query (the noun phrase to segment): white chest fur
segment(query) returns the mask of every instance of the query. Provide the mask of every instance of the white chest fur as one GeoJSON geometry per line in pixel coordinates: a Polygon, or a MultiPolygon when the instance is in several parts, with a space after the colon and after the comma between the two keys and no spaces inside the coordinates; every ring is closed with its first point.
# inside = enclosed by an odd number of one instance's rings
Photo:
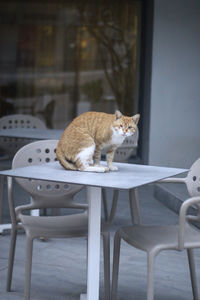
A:
{"type": "Polygon", "coordinates": [[[117,145],[118,146],[122,144],[125,138],[125,136],[123,136],[115,132],[113,132],[111,143],[112,144],[117,145]]]}
{"type": "Polygon", "coordinates": [[[113,147],[113,145],[117,146],[117,147],[121,145],[126,137],[127,136],[121,135],[123,134],[117,131],[112,128],[112,133],[111,140],[107,143],[103,145],[103,148],[106,149],[110,147],[112,145],[113,147]]]}

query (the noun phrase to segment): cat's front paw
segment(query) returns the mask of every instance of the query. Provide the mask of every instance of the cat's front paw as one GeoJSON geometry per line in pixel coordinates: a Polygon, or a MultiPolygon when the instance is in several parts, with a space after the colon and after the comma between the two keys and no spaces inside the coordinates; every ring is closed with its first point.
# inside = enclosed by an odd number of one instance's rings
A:
{"type": "Polygon", "coordinates": [[[104,170],[104,172],[109,172],[110,168],[109,170],[109,167],[106,166],[99,163],[97,164],[93,164],[94,167],[103,168],[104,170]]]}
{"type": "Polygon", "coordinates": [[[99,172],[104,173],[109,171],[109,168],[105,166],[100,166],[102,165],[94,166],[94,165],[92,166],[90,165],[83,168],[84,169],[79,169],[80,171],[93,172],[99,172]]]}
{"type": "Polygon", "coordinates": [[[110,165],[109,168],[110,171],[117,171],[118,169],[119,168],[113,165],[110,165]]]}

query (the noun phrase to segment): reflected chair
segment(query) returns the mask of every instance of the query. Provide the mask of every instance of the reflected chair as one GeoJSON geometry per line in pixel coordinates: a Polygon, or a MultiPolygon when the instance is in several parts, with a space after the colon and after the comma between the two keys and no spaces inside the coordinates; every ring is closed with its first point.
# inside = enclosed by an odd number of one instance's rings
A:
{"type": "MultiPolygon", "coordinates": [[[[38,118],[31,115],[21,114],[14,114],[12,115],[8,115],[1,118],[0,119],[0,129],[2,130],[7,129],[26,128],[33,129],[37,128],[42,129],[46,129],[46,126],[44,122],[38,118]]],[[[30,139],[26,139],[9,137],[0,137],[0,148],[4,150],[7,155],[8,156],[12,158],[13,156],[17,151],[19,149],[23,146],[31,141],[30,139]]]]}
{"type": "MultiPolygon", "coordinates": [[[[0,130],[9,129],[24,128],[28,128],[32,129],[37,128],[42,129],[46,129],[46,126],[44,122],[38,118],[31,115],[18,114],[14,114],[12,115],[7,115],[3,117],[0,118],[0,130]]],[[[31,140],[29,139],[18,138],[8,137],[0,137],[0,149],[3,150],[5,154],[1,159],[2,160],[12,159],[14,155],[17,151],[19,149],[26,144],[31,142],[31,140]]],[[[0,223],[2,223],[3,217],[3,187],[0,191],[0,223]]],[[[0,180],[0,184],[2,188],[4,183],[3,178],[3,177],[0,180]]],[[[7,168],[10,167],[9,165],[7,168]]]]}
{"type": "MultiPolygon", "coordinates": [[[[139,134],[138,127],[135,133],[135,134],[131,136],[126,138],[122,145],[116,149],[114,159],[115,162],[128,162],[128,161],[131,156],[136,150],[138,145],[139,134]]],[[[119,190],[114,188],[113,192],[113,196],[110,211],[108,214],[108,208],[106,190],[102,188],[102,194],[104,213],[105,220],[111,223],[115,217],[117,206],[119,194],[119,190]]],[[[134,190],[130,192],[129,198],[130,204],[130,209],[131,219],[133,223],[136,222],[140,222],[141,218],[139,211],[138,198],[137,190],[135,188],[134,190]],[[137,209],[137,215],[135,210],[135,209],[137,209]],[[137,207],[134,206],[137,205],[137,207]]]]}
{"type": "Polygon", "coordinates": [[[191,166],[186,178],[168,178],[161,181],[162,182],[176,182],[185,183],[190,197],[182,203],[179,214],[179,221],[178,225],[156,226],[140,225],[126,226],[122,227],[116,232],[114,241],[113,271],[111,300],[117,300],[117,290],[120,252],[120,243],[122,239],[132,246],[136,248],[147,252],[147,300],[154,300],[154,265],[156,256],[163,250],[175,250],[180,251],[187,250],[190,272],[193,295],[193,300],[198,300],[198,293],[195,269],[193,249],[196,248],[200,248],[200,232],[193,224],[193,222],[200,222],[200,158],[191,166]],[[188,208],[192,207],[196,207],[196,215],[192,215],[188,214],[188,208]]]}
{"type": "MultiPolygon", "coordinates": [[[[78,203],[73,200],[74,195],[84,187],[79,185],[59,183],[45,181],[16,178],[17,183],[31,196],[31,203],[15,207],[13,193],[13,180],[9,176],[8,181],[8,198],[12,223],[10,251],[8,264],[7,291],[11,291],[11,285],[16,242],[17,232],[19,228],[24,228],[26,235],[26,253],[25,276],[25,285],[24,300],[30,300],[30,294],[31,274],[32,256],[33,240],[38,237],[66,238],[87,236],[88,232],[88,203],[78,203]],[[52,216],[36,216],[26,214],[36,209],[42,209],[44,208],[58,209],[56,208],[75,209],[77,213],[52,216]]],[[[31,143],[21,148],[14,156],[12,164],[12,168],[17,168],[37,164],[48,163],[56,160],[56,149],[58,140],[46,140],[31,143]]],[[[104,275],[105,299],[109,300],[110,296],[110,241],[108,227],[105,223],[102,227],[103,246],[104,248],[104,275]]]]}

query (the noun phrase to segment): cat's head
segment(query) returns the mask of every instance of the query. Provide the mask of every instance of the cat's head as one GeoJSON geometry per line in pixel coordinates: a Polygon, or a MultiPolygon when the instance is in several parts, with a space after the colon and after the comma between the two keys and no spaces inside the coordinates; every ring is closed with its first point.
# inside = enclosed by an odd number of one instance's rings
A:
{"type": "Polygon", "coordinates": [[[140,116],[141,115],[137,114],[131,117],[126,116],[122,115],[120,111],[117,110],[115,113],[115,119],[113,123],[112,127],[116,134],[126,137],[133,135],[136,131],[138,122],[139,122],[140,116]]]}

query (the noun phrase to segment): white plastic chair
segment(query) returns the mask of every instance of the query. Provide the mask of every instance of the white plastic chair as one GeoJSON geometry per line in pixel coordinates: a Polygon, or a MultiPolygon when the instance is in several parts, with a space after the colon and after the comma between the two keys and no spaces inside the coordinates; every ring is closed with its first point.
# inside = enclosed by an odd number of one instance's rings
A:
{"type": "MultiPolygon", "coordinates": [[[[34,129],[37,128],[42,129],[46,129],[46,126],[44,122],[38,118],[31,115],[19,114],[16,114],[12,115],[8,115],[1,118],[0,119],[0,129],[6,129],[27,128],[34,129]]],[[[21,148],[23,146],[31,141],[30,139],[26,139],[9,137],[0,137],[0,148],[4,150],[9,157],[13,157],[17,150],[21,148]]]]}
{"type": "MultiPolygon", "coordinates": [[[[34,129],[35,128],[45,129],[46,127],[45,123],[41,120],[31,115],[18,114],[14,114],[12,115],[8,115],[0,118],[0,129],[2,130],[7,129],[26,128],[34,129]]],[[[30,139],[26,139],[9,137],[0,137],[0,148],[5,152],[5,156],[4,157],[0,159],[12,159],[17,150],[28,143],[32,142],[31,141],[30,139]]],[[[3,176],[0,180],[0,184],[1,188],[0,193],[0,223],[2,223],[3,217],[3,187],[4,183],[3,176]]]]}
{"type": "MultiPolygon", "coordinates": [[[[132,154],[134,152],[138,145],[139,134],[138,127],[135,133],[135,134],[131,136],[126,138],[122,145],[116,150],[114,158],[114,161],[119,162],[128,162],[128,161],[132,154]]],[[[113,195],[110,212],[108,214],[108,209],[106,191],[104,188],[102,191],[103,204],[105,220],[111,223],[115,217],[117,206],[119,194],[119,190],[118,189],[114,189],[113,191],[113,195]]],[[[140,222],[141,217],[139,212],[138,200],[138,196],[137,191],[135,188],[131,193],[129,198],[130,204],[130,213],[132,222],[140,222]],[[135,215],[135,203],[137,206],[137,211],[140,215],[135,215]],[[135,221],[137,217],[138,221],[135,221]]]]}
{"type": "MultiPolygon", "coordinates": [[[[87,231],[88,219],[87,211],[88,205],[85,203],[77,203],[73,201],[73,196],[83,188],[79,185],[58,183],[46,181],[32,180],[17,178],[16,180],[23,189],[30,194],[32,199],[31,203],[22,205],[15,208],[13,196],[13,185],[12,178],[8,177],[8,198],[12,223],[11,240],[8,269],[7,286],[7,291],[11,291],[11,285],[13,269],[14,257],[17,232],[19,228],[24,228],[26,235],[26,254],[25,277],[25,285],[24,300],[30,300],[30,295],[31,273],[33,240],[38,237],[56,237],[63,238],[87,236],[88,230],[87,231]],[[43,208],[67,208],[80,209],[76,214],[52,216],[35,216],[25,214],[26,211],[30,211],[34,209],[40,209],[43,208]]],[[[22,167],[27,165],[47,163],[56,160],[56,149],[58,140],[46,140],[31,143],[20,149],[14,156],[12,164],[12,168],[22,167]]],[[[104,252],[104,271],[105,299],[109,300],[110,296],[110,243],[108,226],[104,225],[102,229],[104,252]]]]}
{"type": "Polygon", "coordinates": [[[191,224],[192,221],[200,222],[200,158],[191,166],[186,178],[168,178],[161,181],[162,182],[176,182],[185,183],[190,197],[181,205],[179,216],[179,225],[158,226],[138,225],[122,227],[115,233],[114,244],[112,290],[111,299],[116,300],[117,298],[117,290],[119,266],[120,246],[121,239],[136,248],[147,252],[147,300],[154,300],[154,264],[156,256],[163,250],[173,250],[182,251],[187,248],[187,250],[193,294],[193,299],[198,300],[198,293],[194,261],[193,248],[200,248],[200,231],[191,224]],[[187,211],[190,206],[195,206],[197,209],[197,215],[187,215],[187,211]]]}

